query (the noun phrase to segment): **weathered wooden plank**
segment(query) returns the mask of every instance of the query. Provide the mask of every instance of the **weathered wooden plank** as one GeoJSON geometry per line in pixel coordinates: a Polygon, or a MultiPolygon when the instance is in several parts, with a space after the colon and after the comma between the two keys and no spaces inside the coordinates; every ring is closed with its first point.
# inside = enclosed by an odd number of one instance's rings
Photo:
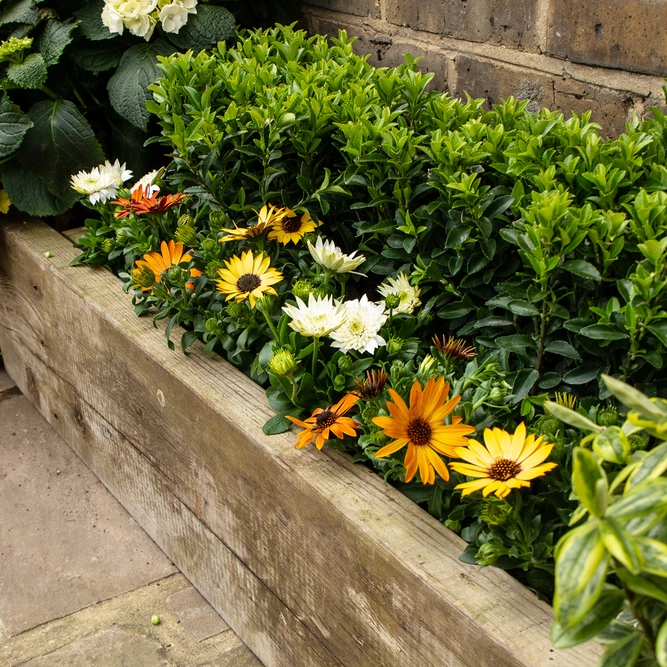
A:
{"type": "MultiPolygon", "coordinates": [[[[276,598],[304,627],[268,640],[255,641],[245,609],[227,589],[211,600],[211,581],[191,570],[192,580],[266,664],[311,664],[303,651],[311,649],[313,664],[380,665],[431,665],[592,666],[600,650],[590,644],[563,652],[553,650],[548,639],[552,611],[505,573],[492,568],[480,570],[457,561],[465,543],[369,471],[335,452],[295,451],[293,436],[264,436],[260,428],[271,412],[260,388],[220,358],[207,358],[198,347],[189,358],[167,349],[161,332],[135,316],[116,279],[100,269],[67,267],[76,252],[67,240],[39,223],[5,225],[0,242],[0,347],[10,349],[8,370],[57,428],[54,404],[69,405],[70,421],[103,420],[111,431],[122,435],[122,448],[131,448],[145,465],[145,477],[152,476],[243,565],[244,569],[276,598]],[[65,383],[65,388],[53,389],[47,402],[41,387],[51,373],[65,383]],[[30,372],[31,354],[44,367],[38,378],[30,372]]],[[[161,522],[199,544],[187,546],[203,561],[210,544],[180,518],[167,522],[145,497],[132,495],[133,482],[118,483],[124,466],[102,465],[91,453],[105,444],[91,435],[83,457],[128,508],[156,536],[161,522]]],[[[283,622],[274,604],[258,625],[278,630],[283,622]]],[[[177,563],[174,543],[158,536],[177,563]]],[[[157,496],[154,483],[147,495],[157,496]]]]}

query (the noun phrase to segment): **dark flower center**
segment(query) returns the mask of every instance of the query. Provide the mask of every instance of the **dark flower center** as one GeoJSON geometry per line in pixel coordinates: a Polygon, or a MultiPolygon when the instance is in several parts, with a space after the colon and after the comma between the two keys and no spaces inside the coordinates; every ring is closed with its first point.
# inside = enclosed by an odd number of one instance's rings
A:
{"type": "Polygon", "coordinates": [[[324,430],[332,426],[336,421],[337,417],[336,413],[335,413],[330,410],[324,410],[316,416],[316,424],[319,430],[324,430]]]}
{"type": "Polygon", "coordinates": [[[246,293],[251,292],[255,289],[261,286],[261,279],[257,275],[253,274],[243,274],[237,281],[237,288],[239,292],[246,293]]]}
{"type": "Polygon", "coordinates": [[[301,228],[301,222],[297,215],[290,218],[285,218],[282,222],[282,227],[285,232],[290,233],[294,233],[298,232],[301,228]]]}
{"type": "Polygon", "coordinates": [[[489,470],[489,477],[499,481],[505,481],[513,477],[521,471],[521,467],[519,463],[506,459],[497,459],[491,466],[489,470]]]}
{"type": "Polygon", "coordinates": [[[429,444],[432,433],[432,429],[429,423],[423,418],[419,417],[412,420],[407,427],[407,435],[414,445],[424,445],[429,444]]]}

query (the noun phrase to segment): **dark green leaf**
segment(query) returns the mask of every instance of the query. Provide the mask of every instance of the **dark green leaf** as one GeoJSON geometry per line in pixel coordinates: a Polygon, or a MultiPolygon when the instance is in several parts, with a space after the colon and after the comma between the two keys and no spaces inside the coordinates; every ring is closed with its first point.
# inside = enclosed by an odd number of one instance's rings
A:
{"type": "Polygon", "coordinates": [[[527,301],[523,300],[513,300],[508,303],[508,308],[513,314],[521,316],[536,316],[540,314],[539,310],[533,305],[527,301]]]}
{"type": "Polygon", "coordinates": [[[513,390],[514,396],[512,400],[513,404],[519,403],[528,393],[536,383],[539,377],[538,371],[531,369],[525,369],[519,372],[514,383],[513,390]]]}
{"type": "Polygon", "coordinates": [[[547,352],[574,359],[579,359],[580,355],[572,345],[566,341],[560,340],[554,340],[547,344],[544,351],[547,352]]]}
{"type": "Polygon", "coordinates": [[[62,214],[69,208],[70,204],[53,196],[40,178],[30,169],[22,165],[15,159],[4,166],[2,178],[4,187],[11,201],[18,210],[32,215],[41,217],[62,214]]]}
{"type": "Polygon", "coordinates": [[[469,238],[472,228],[468,226],[455,226],[448,234],[445,243],[445,248],[453,248],[459,246],[469,238]]]}
{"type": "Polygon", "coordinates": [[[595,379],[600,369],[599,367],[591,364],[585,364],[566,373],[563,379],[564,382],[571,385],[578,385],[585,384],[595,379]]]}
{"type": "Polygon", "coordinates": [[[597,281],[601,281],[601,276],[597,268],[589,262],[582,260],[570,260],[563,263],[560,267],[580,277],[597,281]]]}
{"type": "Polygon", "coordinates": [[[124,45],[115,41],[111,42],[95,42],[81,41],[71,46],[67,51],[67,55],[75,64],[83,69],[91,71],[96,73],[108,70],[118,65],[126,49],[124,45]]]}
{"type": "Polygon", "coordinates": [[[532,337],[526,335],[516,334],[517,335],[502,336],[495,339],[496,344],[502,349],[505,349],[516,352],[524,352],[526,349],[535,348],[535,343],[532,337]]]}
{"type": "Polygon", "coordinates": [[[475,308],[466,305],[462,302],[458,303],[453,303],[447,304],[438,311],[438,317],[445,319],[453,319],[465,316],[475,308]]]}
{"type": "Polygon", "coordinates": [[[39,88],[45,83],[47,76],[47,69],[45,61],[42,55],[38,53],[31,53],[22,63],[10,65],[7,71],[7,77],[16,85],[25,89],[34,89],[39,88]]]}
{"type": "Polygon", "coordinates": [[[611,324],[596,324],[583,327],[579,331],[580,334],[592,339],[601,340],[618,340],[628,338],[628,333],[616,326],[611,324]]]}
{"type": "Polygon", "coordinates": [[[79,32],[89,40],[96,41],[112,39],[114,36],[102,22],[101,14],[105,4],[103,0],[93,0],[84,4],[82,8],[77,10],[74,15],[79,21],[79,32]]]}
{"type": "Polygon", "coordinates": [[[104,154],[89,125],[72,102],[63,100],[39,102],[28,112],[34,126],[26,133],[18,158],[25,167],[32,168],[43,181],[51,193],[63,201],[72,204],[78,199],[78,195],[70,187],[70,177],[81,170],[88,170],[104,161],[104,154]]]}
{"type": "Polygon", "coordinates": [[[32,25],[36,25],[39,15],[39,11],[33,0],[15,0],[17,1],[5,3],[4,9],[0,14],[0,25],[4,25],[10,23],[19,23],[32,25]]]}
{"type": "Polygon", "coordinates": [[[663,345],[667,347],[667,320],[661,320],[646,327],[650,332],[654,334],[663,345]]]}
{"type": "Polygon", "coordinates": [[[202,4],[197,5],[197,14],[189,15],[186,25],[176,34],[167,33],[169,40],[179,48],[184,50],[191,49],[198,51],[212,48],[219,42],[232,38],[236,33],[236,23],[233,15],[224,7],[202,4]]]}
{"type": "Polygon", "coordinates": [[[53,65],[57,63],[66,46],[71,43],[72,39],[71,34],[79,23],[70,18],[67,21],[61,22],[54,19],[49,20],[43,30],[38,41],[38,48],[47,66],[53,65]]]}
{"type": "Polygon", "coordinates": [[[286,415],[291,413],[289,412],[283,412],[272,417],[263,425],[262,430],[266,435],[274,435],[288,431],[292,427],[292,422],[286,418],[286,415]]]}
{"type": "Polygon", "coordinates": [[[21,111],[20,107],[12,103],[7,94],[4,94],[0,103],[0,157],[5,157],[14,153],[22,143],[25,133],[31,128],[33,124],[29,117],[21,111]]]}
{"type": "Polygon", "coordinates": [[[147,88],[150,84],[154,83],[160,74],[157,61],[157,55],[167,56],[172,50],[162,38],[153,43],[136,45],[127,50],[123,55],[116,71],[109,81],[107,87],[111,104],[118,114],[143,131],[147,131],[149,113],[146,108],[146,102],[152,97],[147,88]]]}
{"type": "Polygon", "coordinates": [[[560,373],[551,372],[547,372],[542,375],[538,384],[539,387],[543,389],[550,389],[559,385],[562,379],[560,373]]]}

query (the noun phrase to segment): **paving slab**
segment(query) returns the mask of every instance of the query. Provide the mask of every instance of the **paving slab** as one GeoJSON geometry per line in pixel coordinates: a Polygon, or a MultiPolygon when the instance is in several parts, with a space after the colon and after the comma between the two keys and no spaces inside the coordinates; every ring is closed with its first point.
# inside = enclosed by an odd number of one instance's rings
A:
{"type": "Polygon", "coordinates": [[[178,573],[130,592],[99,603],[68,616],[47,623],[0,643],[0,665],[6,667],[263,667],[259,661],[230,628],[224,624],[225,630],[200,641],[195,638],[173,609],[174,601],[195,601],[198,595],[182,574],[178,573]],[[151,621],[153,616],[158,616],[160,623],[154,626],[151,621]]]}
{"type": "Polygon", "coordinates": [[[183,626],[198,641],[202,641],[229,629],[229,626],[194,587],[188,587],[170,596],[167,600],[167,604],[183,626]]]}
{"type": "Polygon", "coordinates": [[[59,618],[88,606],[163,578],[178,570],[35,409],[25,397],[10,389],[0,394],[0,456],[0,623],[5,635],[13,636],[53,619],[59,618]]]}
{"type": "Polygon", "coordinates": [[[15,387],[15,383],[13,381],[4,369],[0,365],[0,393],[4,392],[9,389],[15,387]]]}

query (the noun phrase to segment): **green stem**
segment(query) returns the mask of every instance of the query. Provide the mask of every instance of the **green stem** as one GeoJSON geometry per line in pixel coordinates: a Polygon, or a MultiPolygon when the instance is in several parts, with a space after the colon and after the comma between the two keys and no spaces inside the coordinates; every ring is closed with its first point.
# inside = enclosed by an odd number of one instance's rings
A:
{"type": "MultiPolygon", "coordinates": [[[[644,617],[642,613],[635,607],[635,595],[627,586],[625,582],[621,579],[621,585],[623,592],[627,599],[632,613],[636,618],[649,645],[650,650],[655,654],[655,639],[651,625],[644,617]]],[[[613,558],[614,567],[618,569],[622,566],[613,558]]]]}
{"type": "Polygon", "coordinates": [[[270,315],[266,312],[263,309],[262,312],[267,323],[273,335],[275,340],[279,340],[279,335],[277,330],[271,319],[270,315]]]}
{"type": "MultiPolygon", "coordinates": [[[[58,100],[62,98],[45,86],[40,86],[40,90],[50,97],[55,100],[58,100]]],[[[85,103],[83,106],[84,106],[85,109],[85,103]]]]}
{"type": "Polygon", "coordinates": [[[319,344],[319,337],[314,337],[313,340],[312,366],[312,375],[314,382],[316,378],[317,359],[319,344]]]}
{"type": "Polygon", "coordinates": [[[298,386],[294,379],[293,375],[291,373],[287,376],[292,386],[292,392],[291,401],[295,406],[299,404],[297,404],[297,400],[298,386]]]}

